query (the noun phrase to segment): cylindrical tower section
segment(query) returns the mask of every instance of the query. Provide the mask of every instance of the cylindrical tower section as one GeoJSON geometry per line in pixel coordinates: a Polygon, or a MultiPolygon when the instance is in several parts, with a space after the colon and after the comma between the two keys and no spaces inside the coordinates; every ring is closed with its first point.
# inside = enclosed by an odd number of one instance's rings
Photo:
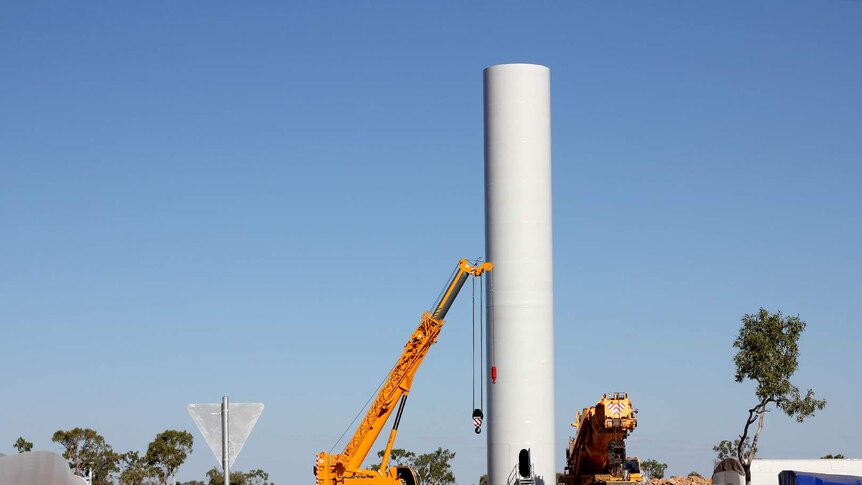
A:
{"type": "Polygon", "coordinates": [[[519,455],[522,449],[529,449],[532,468],[537,484],[551,485],[555,484],[554,381],[554,356],[550,102],[550,70],[545,66],[525,64],[506,64],[487,68],[484,74],[485,161],[486,258],[494,264],[494,271],[489,274],[488,301],[488,363],[491,382],[488,394],[488,463],[489,485],[508,485],[519,473],[519,455]]]}

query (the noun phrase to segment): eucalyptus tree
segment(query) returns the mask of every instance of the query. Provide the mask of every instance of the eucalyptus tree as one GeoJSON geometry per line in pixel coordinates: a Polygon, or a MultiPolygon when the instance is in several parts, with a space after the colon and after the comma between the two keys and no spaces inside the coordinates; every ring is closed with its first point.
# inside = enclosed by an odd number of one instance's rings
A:
{"type": "Polygon", "coordinates": [[[803,393],[789,380],[797,370],[799,350],[798,341],[807,324],[797,316],[784,316],[780,311],[772,313],[761,307],[756,314],[746,314],[741,318],[742,325],[732,346],[738,350],[734,357],[736,382],[755,381],[755,405],[748,409],[742,432],[734,443],[736,457],[745,471],[746,485],[751,483],[750,467],[757,452],[758,439],[764,427],[765,416],[772,405],[800,423],[826,406],[826,400],[816,399],[812,388],[803,393]]]}
{"type": "Polygon", "coordinates": [[[91,428],[75,428],[67,431],[59,430],[52,435],[52,440],[64,447],[63,457],[69,461],[70,467],[76,475],[83,476],[92,471],[94,485],[103,485],[111,483],[111,475],[118,470],[118,464],[120,457],[105,440],[106,439],[91,428]]]}
{"type": "Polygon", "coordinates": [[[149,445],[144,459],[152,469],[158,479],[160,485],[167,485],[170,478],[175,476],[176,471],[185,461],[192,450],[193,442],[193,436],[187,431],[167,430],[157,435],[149,445]]]}
{"type": "Polygon", "coordinates": [[[13,447],[20,453],[32,451],[33,443],[26,440],[22,437],[19,437],[14,444],[13,447]]]}

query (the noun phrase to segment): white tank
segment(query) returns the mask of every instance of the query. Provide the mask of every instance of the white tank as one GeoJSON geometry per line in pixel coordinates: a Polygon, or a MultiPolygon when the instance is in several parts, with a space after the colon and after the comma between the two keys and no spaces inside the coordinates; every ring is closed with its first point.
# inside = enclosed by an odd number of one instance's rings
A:
{"type": "Polygon", "coordinates": [[[489,380],[487,425],[489,485],[517,484],[519,452],[524,448],[530,451],[533,478],[536,484],[555,485],[554,382],[554,355],[550,100],[550,70],[545,66],[526,64],[506,64],[487,68],[484,73],[486,256],[494,265],[494,271],[489,274],[488,301],[488,368],[489,380]]]}

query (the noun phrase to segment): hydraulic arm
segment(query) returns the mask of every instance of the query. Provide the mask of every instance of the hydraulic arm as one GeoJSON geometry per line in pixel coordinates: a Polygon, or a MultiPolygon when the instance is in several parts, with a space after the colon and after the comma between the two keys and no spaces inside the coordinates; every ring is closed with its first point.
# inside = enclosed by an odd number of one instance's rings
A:
{"type": "Polygon", "coordinates": [[[388,461],[396,435],[404,405],[416,372],[432,344],[436,342],[448,311],[468,277],[478,277],[494,268],[490,262],[472,264],[461,258],[451,280],[432,310],[422,314],[421,321],[408,340],[403,351],[352,437],[343,451],[338,454],[318,453],[314,470],[317,485],[402,485],[415,485],[416,481],[412,471],[407,467],[392,467],[387,469],[388,461]],[[362,469],[362,464],[385,424],[395,409],[395,404],[399,402],[399,409],[388,440],[379,470],[362,469]]]}

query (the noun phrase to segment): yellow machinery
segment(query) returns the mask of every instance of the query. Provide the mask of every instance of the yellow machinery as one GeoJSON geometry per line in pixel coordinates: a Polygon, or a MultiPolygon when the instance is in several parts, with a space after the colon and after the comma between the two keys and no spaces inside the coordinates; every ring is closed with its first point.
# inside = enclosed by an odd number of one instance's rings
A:
{"type": "Polygon", "coordinates": [[[494,267],[490,262],[472,264],[461,258],[451,280],[432,311],[424,313],[418,326],[409,339],[402,353],[352,437],[343,451],[339,454],[317,453],[314,471],[317,485],[416,485],[417,481],[410,467],[387,467],[405,402],[415,374],[426,355],[431,345],[435,343],[444,324],[444,317],[469,275],[477,278],[494,267]],[[360,468],[386,422],[394,410],[398,402],[398,411],[378,471],[360,468]]]}
{"type": "Polygon", "coordinates": [[[626,458],[625,439],[637,426],[636,410],[624,392],[611,395],[603,395],[601,400],[593,407],[586,408],[577,414],[576,422],[571,425],[578,429],[577,435],[570,439],[566,453],[567,465],[561,481],[568,485],[610,484],[615,485],[634,484],[643,480],[638,458],[626,458]]]}

